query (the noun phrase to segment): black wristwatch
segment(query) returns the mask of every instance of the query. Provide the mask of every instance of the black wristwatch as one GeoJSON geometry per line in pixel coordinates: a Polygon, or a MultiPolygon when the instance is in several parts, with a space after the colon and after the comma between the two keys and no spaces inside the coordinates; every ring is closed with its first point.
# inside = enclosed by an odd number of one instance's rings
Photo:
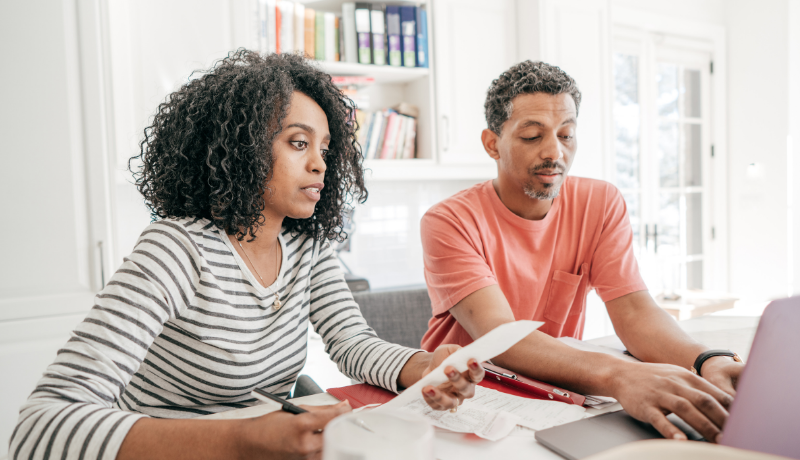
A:
{"type": "Polygon", "coordinates": [[[701,376],[700,370],[704,362],[708,359],[712,357],[719,356],[724,356],[731,357],[736,362],[743,363],[742,359],[734,352],[727,350],[709,350],[700,354],[696,359],[693,366],[689,369],[695,374],[701,376]]]}

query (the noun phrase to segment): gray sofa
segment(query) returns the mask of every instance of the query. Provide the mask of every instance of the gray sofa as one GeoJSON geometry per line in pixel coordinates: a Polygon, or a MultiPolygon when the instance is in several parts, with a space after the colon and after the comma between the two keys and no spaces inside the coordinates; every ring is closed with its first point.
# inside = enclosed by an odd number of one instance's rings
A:
{"type": "Polygon", "coordinates": [[[353,293],[354,298],[367,322],[375,331],[379,337],[389,342],[395,343],[414,348],[419,348],[422,337],[427,330],[428,322],[432,315],[430,299],[425,285],[417,285],[403,288],[394,288],[387,290],[378,290],[353,293]]]}

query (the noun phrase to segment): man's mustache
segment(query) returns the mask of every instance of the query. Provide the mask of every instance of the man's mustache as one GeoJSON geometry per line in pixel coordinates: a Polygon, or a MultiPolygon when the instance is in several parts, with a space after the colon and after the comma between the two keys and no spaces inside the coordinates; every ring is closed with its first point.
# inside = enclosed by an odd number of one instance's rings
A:
{"type": "Polygon", "coordinates": [[[560,162],[547,161],[528,169],[529,174],[534,174],[540,171],[545,170],[553,170],[558,173],[562,173],[566,170],[566,165],[560,162]]]}

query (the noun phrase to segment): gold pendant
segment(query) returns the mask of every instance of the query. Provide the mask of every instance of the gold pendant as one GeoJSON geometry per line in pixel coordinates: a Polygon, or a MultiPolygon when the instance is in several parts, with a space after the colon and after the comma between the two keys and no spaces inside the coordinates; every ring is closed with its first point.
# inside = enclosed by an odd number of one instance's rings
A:
{"type": "Polygon", "coordinates": [[[282,305],[280,301],[276,296],[275,300],[273,303],[273,308],[276,312],[277,311],[281,308],[282,305]]]}

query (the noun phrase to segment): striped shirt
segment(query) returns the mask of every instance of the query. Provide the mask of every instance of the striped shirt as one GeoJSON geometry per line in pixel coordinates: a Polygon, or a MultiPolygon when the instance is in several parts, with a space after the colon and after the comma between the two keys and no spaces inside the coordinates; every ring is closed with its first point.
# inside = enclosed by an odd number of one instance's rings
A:
{"type": "Polygon", "coordinates": [[[304,235],[294,236],[285,230],[279,237],[283,256],[278,280],[271,286],[284,305],[276,312],[272,307],[275,295],[257,282],[223,231],[206,219],[161,220],[144,229],[134,250],[95,299],[96,303],[51,364],[22,408],[10,443],[9,458],[114,459],[128,430],[140,417],[186,418],[254,405],[250,391],[258,386],[278,395],[286,397],[305,361],[309,321],[324,340],[326,351],[346,376],[397,392],[398,373],[416,351],[380,340],[365,322],[344,280],[341,268],[329,244],[304,235]]]}

